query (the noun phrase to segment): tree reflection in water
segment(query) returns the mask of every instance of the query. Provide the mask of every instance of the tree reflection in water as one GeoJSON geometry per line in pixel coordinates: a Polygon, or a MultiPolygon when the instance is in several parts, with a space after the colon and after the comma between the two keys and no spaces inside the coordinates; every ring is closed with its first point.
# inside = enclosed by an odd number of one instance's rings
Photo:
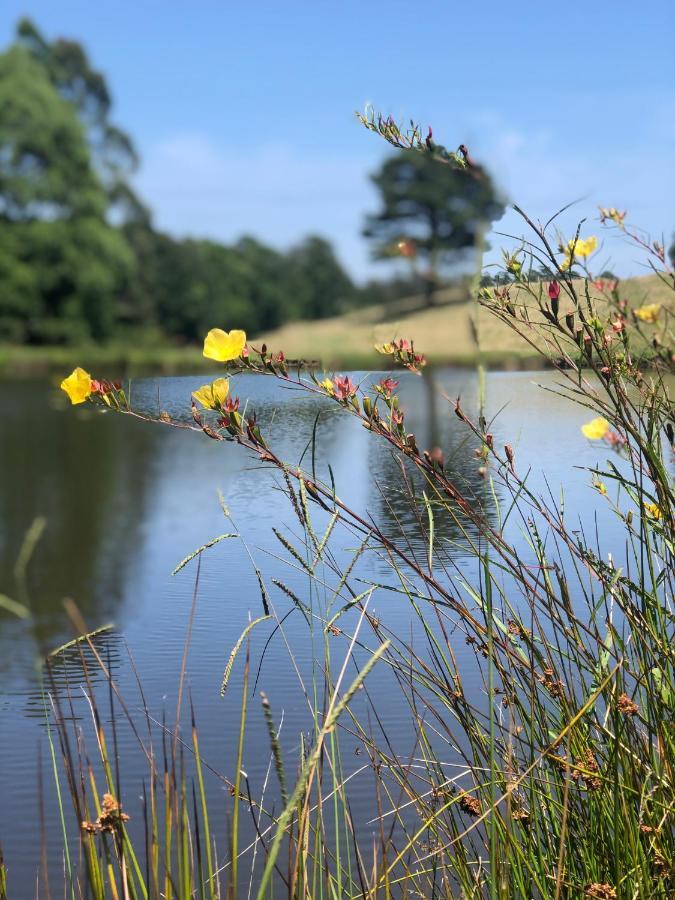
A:
{"type": "MultiPolygon", "coordinates": [[[[494,502],[486,495],[489,485],[480,472],[480,461],[473,453],[478,445],[455,415],[451,404],[443,397],[443,383],[432,369],[425,369],[422,377],[406,380],[401,391],[401,404],[406,414],[406,429],[415,433],[420,449],[441,448],[446,469],[459,491],[491,521],[495,519],[494,502]]],[[[427,558],[429,540],[429,520],[420,514],[420,502],[411,502],[411,491],[420,499],[426,483],[419,471],[408,465],[403,471],[400,462],[382,440],[372,440],[368,446],[369,460],[368,467],[373,479],[374,506],[372,512],[385,535],[392,540],[402,542],[413,549],[419,561],[427,558]]],[[[435,553],[442,559],[462,555],[467,535],[472,538],[477,535],[476,528],[464,518],[462,527],[444,510],[432,503],[435,553]]],[[[469,415],[476,415],[476,402],[472,399],[477,389],[477,377],[468,372],[458,384],[456,373],[453,388],[463,393],[463,404],[469,415]]]]}

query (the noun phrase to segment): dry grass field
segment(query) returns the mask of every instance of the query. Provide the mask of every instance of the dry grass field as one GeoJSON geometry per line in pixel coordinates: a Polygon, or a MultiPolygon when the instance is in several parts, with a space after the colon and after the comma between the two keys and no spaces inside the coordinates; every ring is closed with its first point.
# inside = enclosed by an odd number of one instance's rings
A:
{"type": "MultiPolygon", "coordinates": [[[[419,298],[412,298],[390,307],[372,306],[332,318],[310,322],[294,322],[259,337],[258,342],[266,342],[272,350],[283,349],[289,358],[320,360],[325,368],[369,368],[382,366],[383,359],[374,352],[373,345],[401,337],[414,340],[416,349],[425,354],[431,363],[465,365],[475,362],[478,350],[473,334],[472,319],[478,339],[480,352],[486,364],[506,368],[519,368],[537,363],[537,357],[529,346],[505,325],[467,296],[463,290],[453,289],[437,294],[437,305],[425,309],[419,298]]],[[[657,302],[672,306],[672,293],[656,275],[628,279],[622,283],[622,293],[630,303],[657,302]]]]}
{"type": "MultiPolygon", "coordinates": [[[[425,354],[431,363],[462,366],[474,364],[479,356],[487,367],[507,369],[540,367],[540,357],[506,326],[468,297],[467,288],[453,288],[438,293],[435,307],[425,308],[422,298],[412,297],[387,307],[372,306],[323,320],[293,322],[266,334],[249,336],[257,348],[264,342],[274,351],[283,350],[288,358],[317,362],[326,369],[380,369],[386,365],[385,359],[374,351],[373,345],[401,337],[413,340],[417,350],[425,354]],[[479,342],[478,349],[473,336],[472,319],[479,342]]],[[[203,358],[200,345],[178,347],[162,343],[147,347],[129,341],[112,343],[103,347],[92,344],[78,347],[0,346],[0,375],[30,377],[48,372],[61,373],[77,365],[110,377],[127,374],[166,375],[213,370],[212,362],[203,358]]],[[[673,293],[656,275],[628,279],[621,284],[621,294],[632,304],[658,302],[673,308],[673,293]]],[[[214,326],[229,328],[238,326],[236,322],[213,322],[214,326]]],[[[561,297],[561,314],[566,311],[561,297]]]]}

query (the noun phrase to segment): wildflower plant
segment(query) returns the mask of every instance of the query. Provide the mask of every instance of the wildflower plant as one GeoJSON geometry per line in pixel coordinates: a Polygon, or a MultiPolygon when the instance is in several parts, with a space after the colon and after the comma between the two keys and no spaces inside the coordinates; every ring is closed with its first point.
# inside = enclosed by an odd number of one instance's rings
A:
{"type": "MultiPolygon", "coordinates": [[[[78,369],[61,385],[73,403],[89,402],[238,445],[281,474],[303,539],[300,545],[278,530],[283,549],[307,577],[308,596],[324,595],[322,608],[280,585],[323,647],[323,684],[316,687],[313,729],[302,748],[293,785],[268,699],[262,698],[280,801],[272,806],[244,790],[241,752],[231,786],[233,814],[225,894],[236,895],[243,858],[237,843],[239,810],[246,807],[256,824],[251,880],[259,897],[271,896],[274,885],[289,896],[562,897],[670,897],[675,889],[675,673],[673,592],[675,579],[674,419],[669,380],[675,365],[671,310],[666,304],[629,304],[619,281],[598,279],[591,270],[600,238],[580,226],[571,237],[555,233],[555,217],[542,227],[516,207],[527,230],[516,252],[504,253],[505,284],[479,291],[476,301],[528,343],[556,373],[555,391],[585,410],[584,437],[607,450],[607,462],[589,471],[589,487],[621,532],[621,541],[610,549],[579,530],[553,496],[537,494],[510,443],[498,444],[483,405],[474,420],[458,397],[449,407],[475,448],[475,462],[484,490],[480,497],[468,493],[438,447],[424,447],[410,429],[395,377],[356,383],[350,375],[295,372],[281,352],[251,345],[243,332],[214,329],[205,338],[204,355],[228,365],[229,378],[222,377],[193,393],[191,421],[174,421],[133,409],[120,385],[96,381],[78,369]],[[233,396],[238,372],[259,373],[336,404],[388,447],[400,464],[403,488],[427,539],[423,549],[385,533],[376,521],[350,508],[316,467],[286,461],[275,451],[274,428],[264,434],[255,413],[233,396]],[[387,665],[415,732],[414,749],[394,747],[377,722],[379,702],[366,691],[373,667],[387,665]],[[423,648],[369,612],[375,594],[405,596],[425,641],[423,648]],[[374,799],[376,836],[370,846],[360,843],[348,800],[357,774],[367,772],[374,799]],[[386,561],[391,578],[363,589],[354,567],[368,547],[386,561]],[[452,521],[475,563],[464,568],[434,535],[441,521],[452,521]],[[357,539],[353,561],[341,568],[329,549],[338,532],[357,539]],[[358,739],[365,763],[347,775],[340,745],[345,736],[358,739]],[[455,649],[462,638],[484,690],[473,694],[455,649]],[[552,274],[545,283],[528,277],[535,263],[552,274]],[[349,685],[344,677],[349,659],[357,662],[357,676],[349,685]],[[336,645],[344,651],[344,664],[335,672],[336,645]],[[527,550],[514,538],[516,520],[527,550]]],[[[123,815],[116,816],[109,868],[96,866],[95,840],[107,840],[101,815],[79,817],[92,825],[81,834],[95,896],[113,895],[113,871],[123,872],[131,896],[160,895],[152,888],[163,884],[167,896],[222,896],[211,846],[195,728],[192,742],[201,800],[190,805],[180,784],[165,778],[164,857],[160,865],[159,812],[152,806],[148,876],[129,840],[123,815]]],[[[473,164],[466,146],[449,152],[411,123],[409,130],[369,111],[361,122],[396,147],[415,150],[471,173],[473,164]]],[[[616,228],[645,252],[662,281],[675,291],[675,279],[661,247],[630,228],[626,213],[602,208],[598,226],[616,228]]],[[[419,375],[426,361],[404,338],[374,348],[393,364],[419,375]]],[[[270,616],[284,632],[258,571],[264,615],[250,623],[228,661],[226,676],[243,655],[249,672],[248,632],[270,616]]],[[[73,781],[78,812],[85,807],[86,786],[73,781]]],[[[244,734],[249,694],[245,676],[240,728],[244,734]]],[[[123,809],[109,779],[107,809],[123,809]]]]}

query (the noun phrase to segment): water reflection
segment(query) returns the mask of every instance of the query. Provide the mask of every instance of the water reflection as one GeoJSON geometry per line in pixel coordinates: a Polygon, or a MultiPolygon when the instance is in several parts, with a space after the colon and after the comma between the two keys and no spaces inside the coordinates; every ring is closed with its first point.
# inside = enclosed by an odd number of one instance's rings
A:
{"type": "MultiPolygon", "coordinates": [[[[33,619],[23,622],[0,612],[0,797],[16,827],[0,836],[13,867],[13,883],[34,884],[35,860],[26,810],[36,811],[35,750],[43,736],[43,695],[34,662],[38,649],[50,649],[72,637],[62,607],[63,597],[74,597],[90,629],[114,621],[119,630],[96,639],[104,662],[113,668],[122,695],[142,706],[127,655],[127,645],[142,677],[144,695],[156,719],[175,709],[177,685],[196,574],[190,565],[173,578],[170,573],[186,554],[233,527],[224,522],[216,491],[222,490],[236,526],[266,580],[270,595],[282,616],[293,602],[271,583],[276,577],[305,599],[309,594],[307,574],[289,562],[271,527],[299,533],[278,472],[260,465],[240,448],[204,439],[193,433],[55,404],[56,390],[34,383],[0,383],[0,593],[15,594],[13,567],[24,533],[38,513],[46,516],[48,525],[28,570],[33,619]]],[[[427,548],[427,523],[417,519],[401,493],[400,472],[386,444],[329,401],[282,389],[273,379],[246,375],[235,377],[232,390],[256,410],[282,459],[311,468],[314,424],[318,475],[329,482],[333,476],[339,496],[362,515],[371,516],[392,540],[410,540],[422,560],[427,548]]],[[[233,673],[230,692],[222,699],[218,691],[228,654],[249,619],[262,611],[256,572],[239,540],[222,541],[203,555],[188,668],[206,758],[231,774],[241,689],[238,670],[233,673]]],[[[533,467],[531,487],[544,489],[543,467],[554,484],[565,478],[569,509],[580,508],[575,492],[587,477],[570,471],[570,463],[595,464],[600,453],[579,436],[585,412],[530,386],[531,375],[493,375],[488,380],[489,413],[509,404],[494,430],[496,443],[513,442],[521,471],[533,467]]],[[[474,454],[475,444],[436,389],[451,398],[461,395],[464,409],[476,413],[478,381],[472,372],[444,372],[425,379],[405,374],[398,376],[407,422],[422,447],[441,446],[457,487],[480,504],[485,488],[474,454]]],[[[284,713],[283,743],[297,759],[297,735],[308,728],[307,707],[284,642],[277,635],[265,652],[260,681],[275,710],[284,713]]],[[[205,376],[133,383],[133,405],[188,418],[190,392],[207,380],[205,376]]],[[[81,724],[86,721],[85,677],[79,651],[69,650],[59,662],[53,687],[81,724]]],[[[405,752],[410,724],[384,669],[372,672],[368,688],[382,700],[378,715],[405,752]]],[[[322,637],[314,645],[300,613],[286,620],[286,636],[302,673],[321,667],[322,637]]],[[[410,609],[404,598],[382,592],[374,596],[371,610],[400,635],[412,632],[410,609]]],[[[252,714],[245,753],[251,779],[263,778],[267,762],[265,728],[259,709],[252,714]]],[[[437,541],[470,578],[470,564],[462,553],[462,537],[451,517],[438,515],[434,524],[437,541]]],[[[120,728],[119,751],[132,792],[140,785],[145,769],[132,735],[120,728]]],[[[339,565],[346,565],[358,541],[344,529],[336,528],[331,548],[339,565]]],[[[46,792],[49,852],[59,859],[58,813],[46,792]]],[[[256,669],[271,630],[264,622],[251,638],[256,669]]],[[[370,797],[355,796],[354,816],[366,821],[370,797]]],[[[591,517],[601,497],[590,497],[583,486],[584,512],[591,517]]],[[[372,580],[383,574],[375,557],[364,558],[372,580]]],[[[99,667],[85,648],[86,668],[93,680],[99,667]]],[[[341,659],[344,648],[336,637],[336,652],[341,659]]],[[[417,492],[424,485],[412,475],[417,492]]],[[[221,784],[212,785],[217,799],[221,784]]]]}
{"type": "Polygon", "coordinates": [[[47,698],[61,709],[69,711],[65,718],[79,719],[88,714],[88,705],[79,687],[86,684],[87,691],[94,692],[105,680],[105,670],[116,678],[119,672],[125,649],[122,635],[115,629],[110,627],[93,636],[89,642],[79,641],[68,645],[48,658],[42,666],[38,683],[27,691],[23,711],[26,716],[38,719],[43,728],[46,724],[45,706],[47,698]]]}
{"type": "MultiPolygon", "coordinates": [[[[446,473],[461,495],[469,501],[475,511],[494,522],[494,504],[486,501],[486,482],[480,472],[480,463],[473,452],[479,443],[467,435],[467,429],[453,413],[452,406],[443,395],[444,385],[434,370],[426,370],[421,378],[407,379],[401,390],[402,405],[406,412],[406,429],[415,433],[420,449],[439,448],[443,454],[446,473]]],[[[375,519],[386,536],[394,542],[403,542],[418,558],[429,551],[429,525],[424,510],[423,491],[430,492],[421,473],[411,465],[406,465],[404,478],[399,460],[383,440],[371,440],[368,444],[368,469],[373,481],[373,511],[375,519]],[[418,503],[411,503],[410,494],[414,495],[418,503]]],[[[433,515],[434,546],[442,554],[461,555],[467,539],[477,536],[475,525],[465,521],[460,525],[449,511],[434,501],[431,495],[430,507],[433,515]]],[[[462,393],[473,386],[473,376],[460,374],[452,386],[462,393]]],[[[469,394],[467,410],[472,416],[476,413],[475,404],[469,394]]]]}
{"type": "Polygon", "coordinates": [[[1,384],[2,426],[0,430],[0,591],[14,597],[18,589],[13,570],[25,534],[36,516],[45,516],[47,525],[28,567],[27,588],[31,617],[23,623],[8,622],[4,613],[0,627],[0,675],[7,690],[9,671],[30,669],[36,651],[44,653],[71,636],[62,609],[63,597],[74,597],[85,621],[97,625],[106,619],[116,618],[143,522],[159,437],[154,429],[136,427],[136,423],[84,409],[63,413],[60,398],[37,382],[1,384]]]}

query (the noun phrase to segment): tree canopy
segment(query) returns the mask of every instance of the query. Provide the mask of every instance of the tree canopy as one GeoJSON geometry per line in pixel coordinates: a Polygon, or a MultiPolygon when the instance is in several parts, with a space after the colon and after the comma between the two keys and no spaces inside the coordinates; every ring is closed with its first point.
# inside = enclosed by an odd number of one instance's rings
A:
{"type": "Polygon", "coordinates": [[[133,258],[125,239],[105,218],[108,202],[106,192],[92,163],[85,130],[73,105],[59,95],[44,69],[23,46],[17,44],[0,56],[0,338],[16,341],[56,342],[110,337],[114,322],[113,298],[116,290],[133,269],[133,258]]]}
{"type": "Polygon", "coordinates": [[[372,240],[375,257],[381,259],[399,256],[401,252],[419,259],[425,267],[427,294],[429,301],[438,283],[439,275],[457,265],[471,263],[478,267],[483,246],[483,236],[490,223],[503,215],[504,204],[484,168],[473,166],[464,171],[442,163],[423,153],[411,150],[400,151],[386,160],[372,178],[380,194],[381,209],[367,218],[364,234],[372,240]]]}
{"type": "Polygon", "coordinates": [[[101,341],[128,333],[129,329],[160,333],[177,341],[196,341],[215,324],[240,326],[253,334],[274,327],[291,318],[315,318],[339,314],[359,294],[326,240],[314,235],[282,253],[249,236],[228,247],[211,240],[177,239],[154,229],[150,213],[133,189],[132,177],[140,160],[130,136],[112,121],[113,103],[108,84],[79,43],[62,38],[47,40],[34,23],[25,18],[18,23],[15,42],[0,56],[0,341],[46,343],[101,341]]]}

